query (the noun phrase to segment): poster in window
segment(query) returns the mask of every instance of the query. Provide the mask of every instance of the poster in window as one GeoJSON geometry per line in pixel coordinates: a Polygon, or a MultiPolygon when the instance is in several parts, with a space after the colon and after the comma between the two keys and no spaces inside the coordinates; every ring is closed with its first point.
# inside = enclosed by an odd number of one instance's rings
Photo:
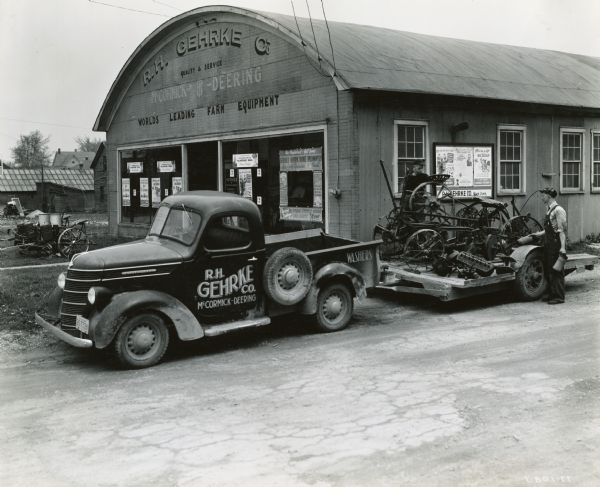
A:
{"type": "Polygon", "coordinates": [[[310,208],[288,207],[280,206],[280,219],[287,221],[317,222],[322,222],[322,208],[310,208]]]}
{"type": "Polygon", "coordinates": [[[131,205],[130,183],[130,179],[128,178],[122,178],[122,206],[126,207],[130,207],[131,205]]]}
{"type": "Polygon", "coordinates": [[[252,153],[250,154],[233,154],[232,160],[234,168],[247,168],[258,167],[258,153],[252,153]]]}
{"type": "Polygon", "coordinates": [[[182,177],[173,177],[172,180],[172,194],[176,194],[182,191],[182,177]]]}
{"type": "Polygon", "coordinates": [[[493,151],[493,146],[486,144],[434,144],[434,149],[436,165],[436,173],[451,175],[445,184],[452,193],[453,197],[458,198],[492,197],[493,151]]]}
{"type": "Polygon", "coordinates": [[[280,192],[280,206],[288,206],[288,181],[286,172],[280,172],[279,180],[280,180],[279,190],[280,192]]]}
{"type": "Polygon", "coordinates": [[[224,192],[226,192],[234,194],[238,194],[238,179],[233,168],[225,172],[226,174],[224,184],[224,192]]]}
{"type": "Polygon", "coordinates": [[[175,161],[171,160],[167,160],[169,161],[157,161],[157,169],[159,173],[166,173],[175,172],[176,168],[175,167],[175,161]]]}
{"type": "Polygon", "coordinates": [[[322,147],[317,147],[315,148],[306,148],[285,150],[279,151],[280,167],[280,171],[290,172],[291,171],[317,171],[322,170],[322,147]]]}
{"type": "Polygon", "coordinates": [[[322,197],[322,171],[313,171],[313,206],[316,208],[320,208],[323,206],[322,197]]]}
{"type": "Polygon", "coordinates": [[[238,186],[239,193],[237,193],[245,198],[251,199],[253,198],[252,175],[252,170],[248,168],[249,169],[238,169],[238,181],[239,187],[238,186]]]}
{"type": "Polygon", "coordinates": [[[492,174],[492,147],[474,147],[474,186],[491,186],[492,174]]]}
{"type": "Polygon", "coordinates": [[[131,162],[127,162],[127,171],[129,174],[142,173],[143,171],[143,162],[141,161],[129,161],[131,162]]]}
{"type": "Polygon", "coordinates": [[[148,178],[140,178],[140,207],[145,207],[145,208],[149,207],[150,202],[149,201],[149,182],[148,178]]]}
{"type": "Polygon", "coordinates": [[[152,208],[156,208],[160,206],[161,196],[161,182],[160,178],[153,178],[151,179],[152,191],[152,208]]]}

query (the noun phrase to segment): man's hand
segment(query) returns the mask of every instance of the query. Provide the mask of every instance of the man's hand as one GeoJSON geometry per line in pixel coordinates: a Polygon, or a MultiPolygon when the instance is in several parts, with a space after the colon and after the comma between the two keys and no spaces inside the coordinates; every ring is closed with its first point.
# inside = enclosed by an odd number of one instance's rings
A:
{"type": "Polygon", "coordinates": [[[520,245],[525,245],[530,243],[533,242],[534,238],[533,235],[526,235],[528,236],[520,237],[517,241],[517,243],[520,245]]]}

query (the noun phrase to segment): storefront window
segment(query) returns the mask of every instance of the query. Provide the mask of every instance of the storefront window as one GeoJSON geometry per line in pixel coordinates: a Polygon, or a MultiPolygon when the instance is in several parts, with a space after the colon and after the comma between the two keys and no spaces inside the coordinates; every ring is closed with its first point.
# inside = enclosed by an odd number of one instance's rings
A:
{"type": "Polygon", "coordinates": [[[181,146],[172,147],[121,151],[121,222],[126,223],[133,223],[150,224],[154,215],[162,200],[166,197],[182,190],[181,146]]]}
{"type": "Polygon", "coordinates": [[[223,142],[223,187],[225,191],[241,195],[255,202],[260,207],[265,233],[280,233],[312,228],[324,228],[324,194],[323,133],[320,132],[245,140],[223,142]]]}

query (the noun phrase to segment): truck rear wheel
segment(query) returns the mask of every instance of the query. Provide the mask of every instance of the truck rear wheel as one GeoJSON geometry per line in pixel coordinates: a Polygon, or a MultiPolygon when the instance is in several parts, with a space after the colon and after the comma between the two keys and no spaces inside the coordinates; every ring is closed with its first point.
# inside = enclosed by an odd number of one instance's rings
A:
{"type": "Polygon", "coordinates": [[[339,282],[325,285],[319,292],[317,300],[317,309],[316,318],[318,327],[321,331],[328,332],[332,332],[341,330],[347,326],[353,313],[353,296],[347,285],[339,282]]]}
{"type": "Polygon", "coordinates": [[[263,277],[263,281],[265,292],[272,300],[282,305],[291,305],[296,304],[302,300],[307,295],[312,283],[313,272],[311,263],[306,254],[298,249],[291,247],[286,247],[277,250],[270,256],[265,265],[263,277]]]}
{"type": "Polygon", "coordinates": [[[539,299],[547,288],[547,278],[544,267],[543,256],[540,250],[534,250],[528,254],[519,270],[517,272],[515,278],[515,292],[520,299],[526,301],[531,301],[539,299]]]}
{"type": "Polygon", "coordinates": [[[114,341],[114,351],[121,365],[127,368],[140,368],[149,367],[159,362],[162,358],[167,349],[169,341],[169,331],[163,319],[156,314],[146,312],[133,317],[127,320],[121,327],[114,341]]]}

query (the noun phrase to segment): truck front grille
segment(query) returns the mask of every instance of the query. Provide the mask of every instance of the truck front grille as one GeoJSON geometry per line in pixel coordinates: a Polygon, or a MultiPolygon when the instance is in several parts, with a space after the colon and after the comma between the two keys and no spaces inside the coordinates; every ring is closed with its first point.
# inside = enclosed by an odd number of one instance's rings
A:
{"type": "Polygon", "coordinates": [[[67,272],[60,313],[61,315],[61,328],[65,331],[75,336],[80,336],[84,335],[75,328],[76,316],[80,315],[87,318],[89,306],[87,299],[87,295],[89,288],[100,284],[101,280],[101,273],[96,271],[85,271],[74,269],[68,269],[67,272]]]}

